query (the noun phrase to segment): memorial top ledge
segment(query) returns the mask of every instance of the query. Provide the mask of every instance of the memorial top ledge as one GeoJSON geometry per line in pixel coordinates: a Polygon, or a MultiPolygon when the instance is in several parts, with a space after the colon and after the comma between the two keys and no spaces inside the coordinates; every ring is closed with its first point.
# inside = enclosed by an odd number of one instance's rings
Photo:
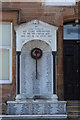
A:
{"type": "Polygon", "coordinates": [[[51,29],[57,30],[59,28],[57,26],[46,23],[39,20],[33,20],[27,23],[24,23],[15,27],[15,31],[18,31],[23,29],[29,26],[34,25],[42,25],[44,27],[45,26],[51,29]]]}
{"type": "Polygon", "coordinates": [[[22,24],[18,26],[15,26],[16,36],[16,51],[21,51],[22,48],[24,44],[32,40],[40,40],[45,42],[48,43],[52,50],[52,51],[56,51],[57,49],[57,43],[56,45],[57,39],[56,41],[57,37],[56,36],[58,27],[51,25],[47,23],[43,22],[39,20],[33,20],[27,23],[22,24]]]}

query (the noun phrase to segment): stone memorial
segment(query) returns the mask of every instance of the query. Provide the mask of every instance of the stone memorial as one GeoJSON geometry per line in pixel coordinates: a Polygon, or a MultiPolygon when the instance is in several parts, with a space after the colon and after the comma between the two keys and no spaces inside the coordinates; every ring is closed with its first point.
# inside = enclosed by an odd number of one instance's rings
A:
{"type": "Polygon", "coordinates": [[[14,101],[8,101],[8,109],[7,107],[8,114],[13,115],[11,114],[20,115],[46,115],[51,114],[49,115],[58,114],[66,114],[66,102],[64,101],[58,101],[58,98],[56,94],[55,93],[56,89],[55,88],[55,80],[56,80],[54,76],[55,76],[55,54],[57,51],[57,37],[56,39],[57,33],[57,29],[59,29],[55,26],[53,26],[38,20],[34,20],[28,23],[25,23],[16,27],[15,26],[16,36],[16,43],[17,61],[17,91],[16,100],[14,101]]]}
{"type": "Polygon", "coordinates": [[[49,46],[49,45],[44,42],[37,40],[39,41],[31,41],[26,44],[22,47],[21,58],[21,94],[25,95],[26,98],[34,98],[36,96],[41,96],[47,98],[51,97],[53,94],[53,85],[52,87],[53,82],[53,78],[51,68],[53,71],[52,61],[52,57],[51,50],[49,46]],[[31,50],[36,47],[41,49],[43,53],[42,57],[41,58],[37,60],[37,68],[36,67],[36,60],[31,57],[31,50]],[[36,68],[37,69],[37,73],[36,72],[36,68]],[[36,73],[37,75],[37,79],[36,77],[36,73]]]}

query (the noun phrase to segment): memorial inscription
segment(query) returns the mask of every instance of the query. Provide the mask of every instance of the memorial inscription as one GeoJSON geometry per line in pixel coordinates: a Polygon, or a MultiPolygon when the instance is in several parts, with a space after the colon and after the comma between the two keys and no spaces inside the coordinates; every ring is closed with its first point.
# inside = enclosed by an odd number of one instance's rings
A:
{"type": "Polygon", "coordinates": [[[46,23],[46,24],[43,22],[39,21],[39,24],[34,24],[34,22],[32,21],[30,22],[27,24],[28,23],[24,24],[20,25],[22,26],[16,27],[15,26],[16,32],[17,40],[16,44],[17,43],[16,45],[17,51],[21,51],[22,46],[27,42],[33,40],[38,40],[36,39],[41,40],[47,42],[49,44],[53,51],[56,51],[56,33],[57,27],[55,26],[50,25],[46,23]]]}
{"type": "Polygon", "coordinates": [[[51,43],[53,35],[51,34],[51,30],[45,30],[47,29],[43,28],[43,25],[41,28],[38,24],[38,26],[34,26],[33,24],[33,27],[28,29],[29,30],[22,31],[21,35],[20,36],[20,37],[22,41],[22,43],[24,43],[26,38],[28,39],[28,40],[32,38],[32,39],[36,38],[37,39],[43,39],[47,38],[49,43],[51,43]]]}
{"type": "Polygon", "coordinates": [[[21,35],[21,39],[22,37],[23,39],[27,37],[27,38],[30,37],[45,37],[45,36],[49,38],[52,37],[51,32],[50,30],[43,30],[43,28],[39,28],[41,29],[35,27],[34,29],[32,28],[31,28],[27,31],[23,31],[21,35]]]}

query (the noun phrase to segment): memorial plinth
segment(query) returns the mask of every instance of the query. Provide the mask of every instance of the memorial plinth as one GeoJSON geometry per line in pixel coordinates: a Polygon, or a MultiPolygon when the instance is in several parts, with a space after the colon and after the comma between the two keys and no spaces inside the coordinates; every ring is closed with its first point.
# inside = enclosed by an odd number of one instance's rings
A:
{"type": "Polygon", "coordinates": [[[58,98],[56,94],[56,90],[55,88],[56,84],[55,74],[56,76],[55,63],[55,57],[57,50],[56,44],[57,46],[56,39],[57,27],[53,26],[43,22],[36,20],[34,20],[30,22],[19,26],[16,29],[16,42],[17,60],[17,91],[16,100],[14,101],[8,101],[8,114],[13,115],[46,115],[51,114],[49,115],[58,114],[66,114],[66,102],[64,101],[58,101],[58,98]]]}
{"type": "Polygon", "coordinates": [[[62,101],[55,101],[41,100],[28,100],[26,101],[16,101],[10,102],[9,100],[8,105],[8,113],[11,115],[57,115],[55,114],[61,115],[59,114],[64,115],[66,115],[66,102],[62,101]]]}

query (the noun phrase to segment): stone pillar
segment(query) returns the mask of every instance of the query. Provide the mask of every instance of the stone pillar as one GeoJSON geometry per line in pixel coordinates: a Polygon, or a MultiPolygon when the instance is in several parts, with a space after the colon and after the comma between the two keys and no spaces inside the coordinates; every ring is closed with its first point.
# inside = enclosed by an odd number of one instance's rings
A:
{"type": "Polygon", "coordinates": [[[17,100],[21,100],[26,98],[22,95],[21,96],[20,89],[21,84],[20,86],[21,80],[20,82],[21,77],[20,79],[20,74],[21,68],[20,70],[21,66],[21,51],[17,51],[19,52],[16,52],[17,56],[17,82],[16,80],[17,86],[16,84],[17,89],[16,94],[17,92],[16,99],[17,100]]]}
{"type": "Polygon", "coordinates": [[[16,61],[17,65],[17,76],[16,85],[17,83],[16,88],[17,86],[16,91],[17,95],[16,96],[16,100],[19,99],[20,99],[20,58],[21,52],[19,50],[17,53],[16,51],[17,59],[17,63],[16,61]]]}
{"type": "Polygon", "coordinates": [[[20,94],[20,56],[21,52],[17,52],[17,94],[20,94]]]}
{"type": "Polygon", "coordinates": [[[56,93],[56,52],[52,51],[53,59],[53,100],[57,100],[58,98],[57,94],[56,93]]]}
{"type": "Polygon", "coordinates": [[[52,51],[53,59],[53,94],[56,94],[56,71],[55,60],[56,52],[52,51]]]}

